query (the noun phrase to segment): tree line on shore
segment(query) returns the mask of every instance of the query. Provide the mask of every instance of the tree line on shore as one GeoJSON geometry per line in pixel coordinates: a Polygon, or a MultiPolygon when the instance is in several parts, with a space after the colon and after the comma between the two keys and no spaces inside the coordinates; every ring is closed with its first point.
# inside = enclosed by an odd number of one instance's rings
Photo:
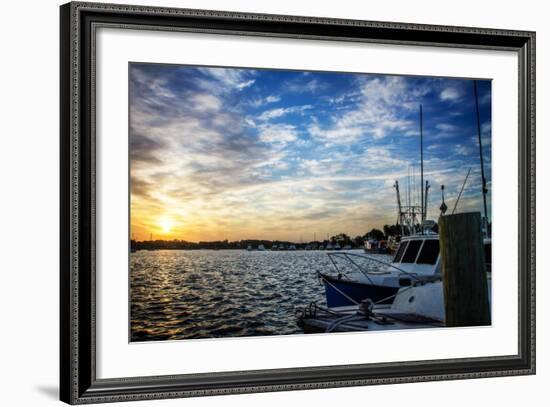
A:
{"type": "Polygon", "coordinates": [[[329,243],[333,245],[339,244],[341,248],[348,246],[352,248],[362,248],[367,240],[374,240],[378,241],[387,239],[391,236],[397,236],[401,234],[398,225],[384,225],[382,230],[374,228],[363,235],[352,237],[344,233],[340,233],[332,236],[328,239],[297,243],[289,241],[274,240],[249,239],[234,241],[225,240],[217,241],[209,241],[191,242],[177,239],[171,240],[148,240],[142,241],[130,240],[130,246],[132,250],[191,250],[206,249],[215,250],[228,249],[241,250],[246,249],[250,246],[256,248],[261,245],[268,250],[275,246],[280,247],[282,246],[287,248],[292,244],[299,250],[309,247],[326,247],[329,243]]]}

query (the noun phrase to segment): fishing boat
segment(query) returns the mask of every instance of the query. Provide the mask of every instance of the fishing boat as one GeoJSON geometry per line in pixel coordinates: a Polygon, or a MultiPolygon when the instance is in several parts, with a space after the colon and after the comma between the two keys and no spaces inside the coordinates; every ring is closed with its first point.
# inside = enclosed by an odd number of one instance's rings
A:
{"type": "Polygon", "coordinates": [[[264,251],[266,250],[263,244],[259,244],[261,245],[258,245],[257,250],[260,251],[264,251]]]}
{"type": "Polygon", "coordinates": [[[388,245],[386,240],[377,241],[375,240],[367,240],[364,245],[364,249],[365,253],[370,253],[387,254],[388,252],[388,245]]]}
{"type": "Polygon", "coordinates": [[[402,284],[410,284],[421,277],[430,276],[437,278],[440,274],[439,245],[439,239],[437,234],[412,235],[403,239],[391,263],[382,259],[361,254],[342,252],[328,254],[336,273],[317,273],[325,289],[327,307],[334,307],[354,305],[368,298],[375,302],[391,303],[395,294],[402,284]]]}
{"type": "Polygon", "coordinates": [[[248,251],[252,251],[253,249],[251,244],[248,244],[246,251],[247,250],[248,251]]]}

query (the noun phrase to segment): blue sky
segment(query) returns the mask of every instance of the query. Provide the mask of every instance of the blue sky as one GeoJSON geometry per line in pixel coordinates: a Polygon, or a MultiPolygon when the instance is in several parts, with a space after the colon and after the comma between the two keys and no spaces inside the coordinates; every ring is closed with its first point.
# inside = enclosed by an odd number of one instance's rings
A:
{"type": "MultiPolygon", "coordinates": [[[[447,204],[452,208],[468,169],[472,170],[458,211],[482,211],[479,154],[472,80],[340,73],[201,67],[132,63],[130,67],[131,228],[137,238],[148,238],[151,232],[160,238],[178,238],[195,241],[201,240],[257,238],[295,240],[310,240],[315,232],[318,238],[343,232],[354,236],[396,221],[395,179],[401,183],[402,200],[406,200],[408,176],[415,174],[412,198],[419,202],[419,105],[423,105],[424,161],[425,178],[431,185],[427,217],[436,219],[441,201],[440,185],[445,184],[447,204]]],[[[478,81],[478,87],[486,176],[491,190],[491,81],[478,81]]]]}

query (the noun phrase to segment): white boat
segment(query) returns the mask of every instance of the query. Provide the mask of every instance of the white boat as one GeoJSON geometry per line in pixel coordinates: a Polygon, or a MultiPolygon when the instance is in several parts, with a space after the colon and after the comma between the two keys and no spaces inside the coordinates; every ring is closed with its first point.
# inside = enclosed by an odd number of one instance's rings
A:
{"type": "Polygon", "coordinates": [[[296,250],[296,246],[294,244],[290,244],[288,247],[288,250],[294,251],[296,250]]]}
{"type": "MultiPolygon", "coordinates": [[[[312,304],[303,310],[298,318],[298,323],[306,333],[321,332],[379,331],[385,330],[411,329],[441,327],[445,327],[445,310],[442,280],[438,279],[434,281],[427,280],[423,281],[419,280],[416,285],[400,288],[396,294],[393,303],[389,305],[375,304],[370,300],[366,300],[356,305],[327,308],[312,304]]],[[[491,275],[488,274],[488,293],[489,305],[491,302],[491,275]]]]}
{"type": "Polygon", "coordinates": [[[403,284],[409,284],[420,277],[440,275],[439,239],[437,234],[424,234],[403,238],[397,251],[391,262],[361,254],[341,252],[328,254],[336,270],[336,274],[317,272],[325,288],[327,305],[329,308],[356,304],[368,298],[376,302],[391,302],[394,295],[403,284]]]}
{"type": "Polygon", "coordinates": [[[258,245],[257,250],[260,251],[264,251],[266,250],[263,244],[259,244],[261,245],[258,245]]]}
{"type": "Polygon", "coordinates": [[[248,251],[252,251],[253,249],[251,244],[248,244],[246,251],[247,250],[248,251]]]}

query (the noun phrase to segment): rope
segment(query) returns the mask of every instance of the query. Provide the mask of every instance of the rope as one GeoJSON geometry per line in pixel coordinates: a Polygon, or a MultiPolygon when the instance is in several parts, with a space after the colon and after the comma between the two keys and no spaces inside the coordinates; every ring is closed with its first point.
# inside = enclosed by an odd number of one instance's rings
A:
{"type": "Polygon", "coordinates": [[[350,322],[356,320],[361,320],[367,318],[363,315],[359,315],[353,314],[352,315],[348,315],[336,320],[327,327],[325,331],[326,333],[330,333],[340,325],[345,322],[350,322]]]}

